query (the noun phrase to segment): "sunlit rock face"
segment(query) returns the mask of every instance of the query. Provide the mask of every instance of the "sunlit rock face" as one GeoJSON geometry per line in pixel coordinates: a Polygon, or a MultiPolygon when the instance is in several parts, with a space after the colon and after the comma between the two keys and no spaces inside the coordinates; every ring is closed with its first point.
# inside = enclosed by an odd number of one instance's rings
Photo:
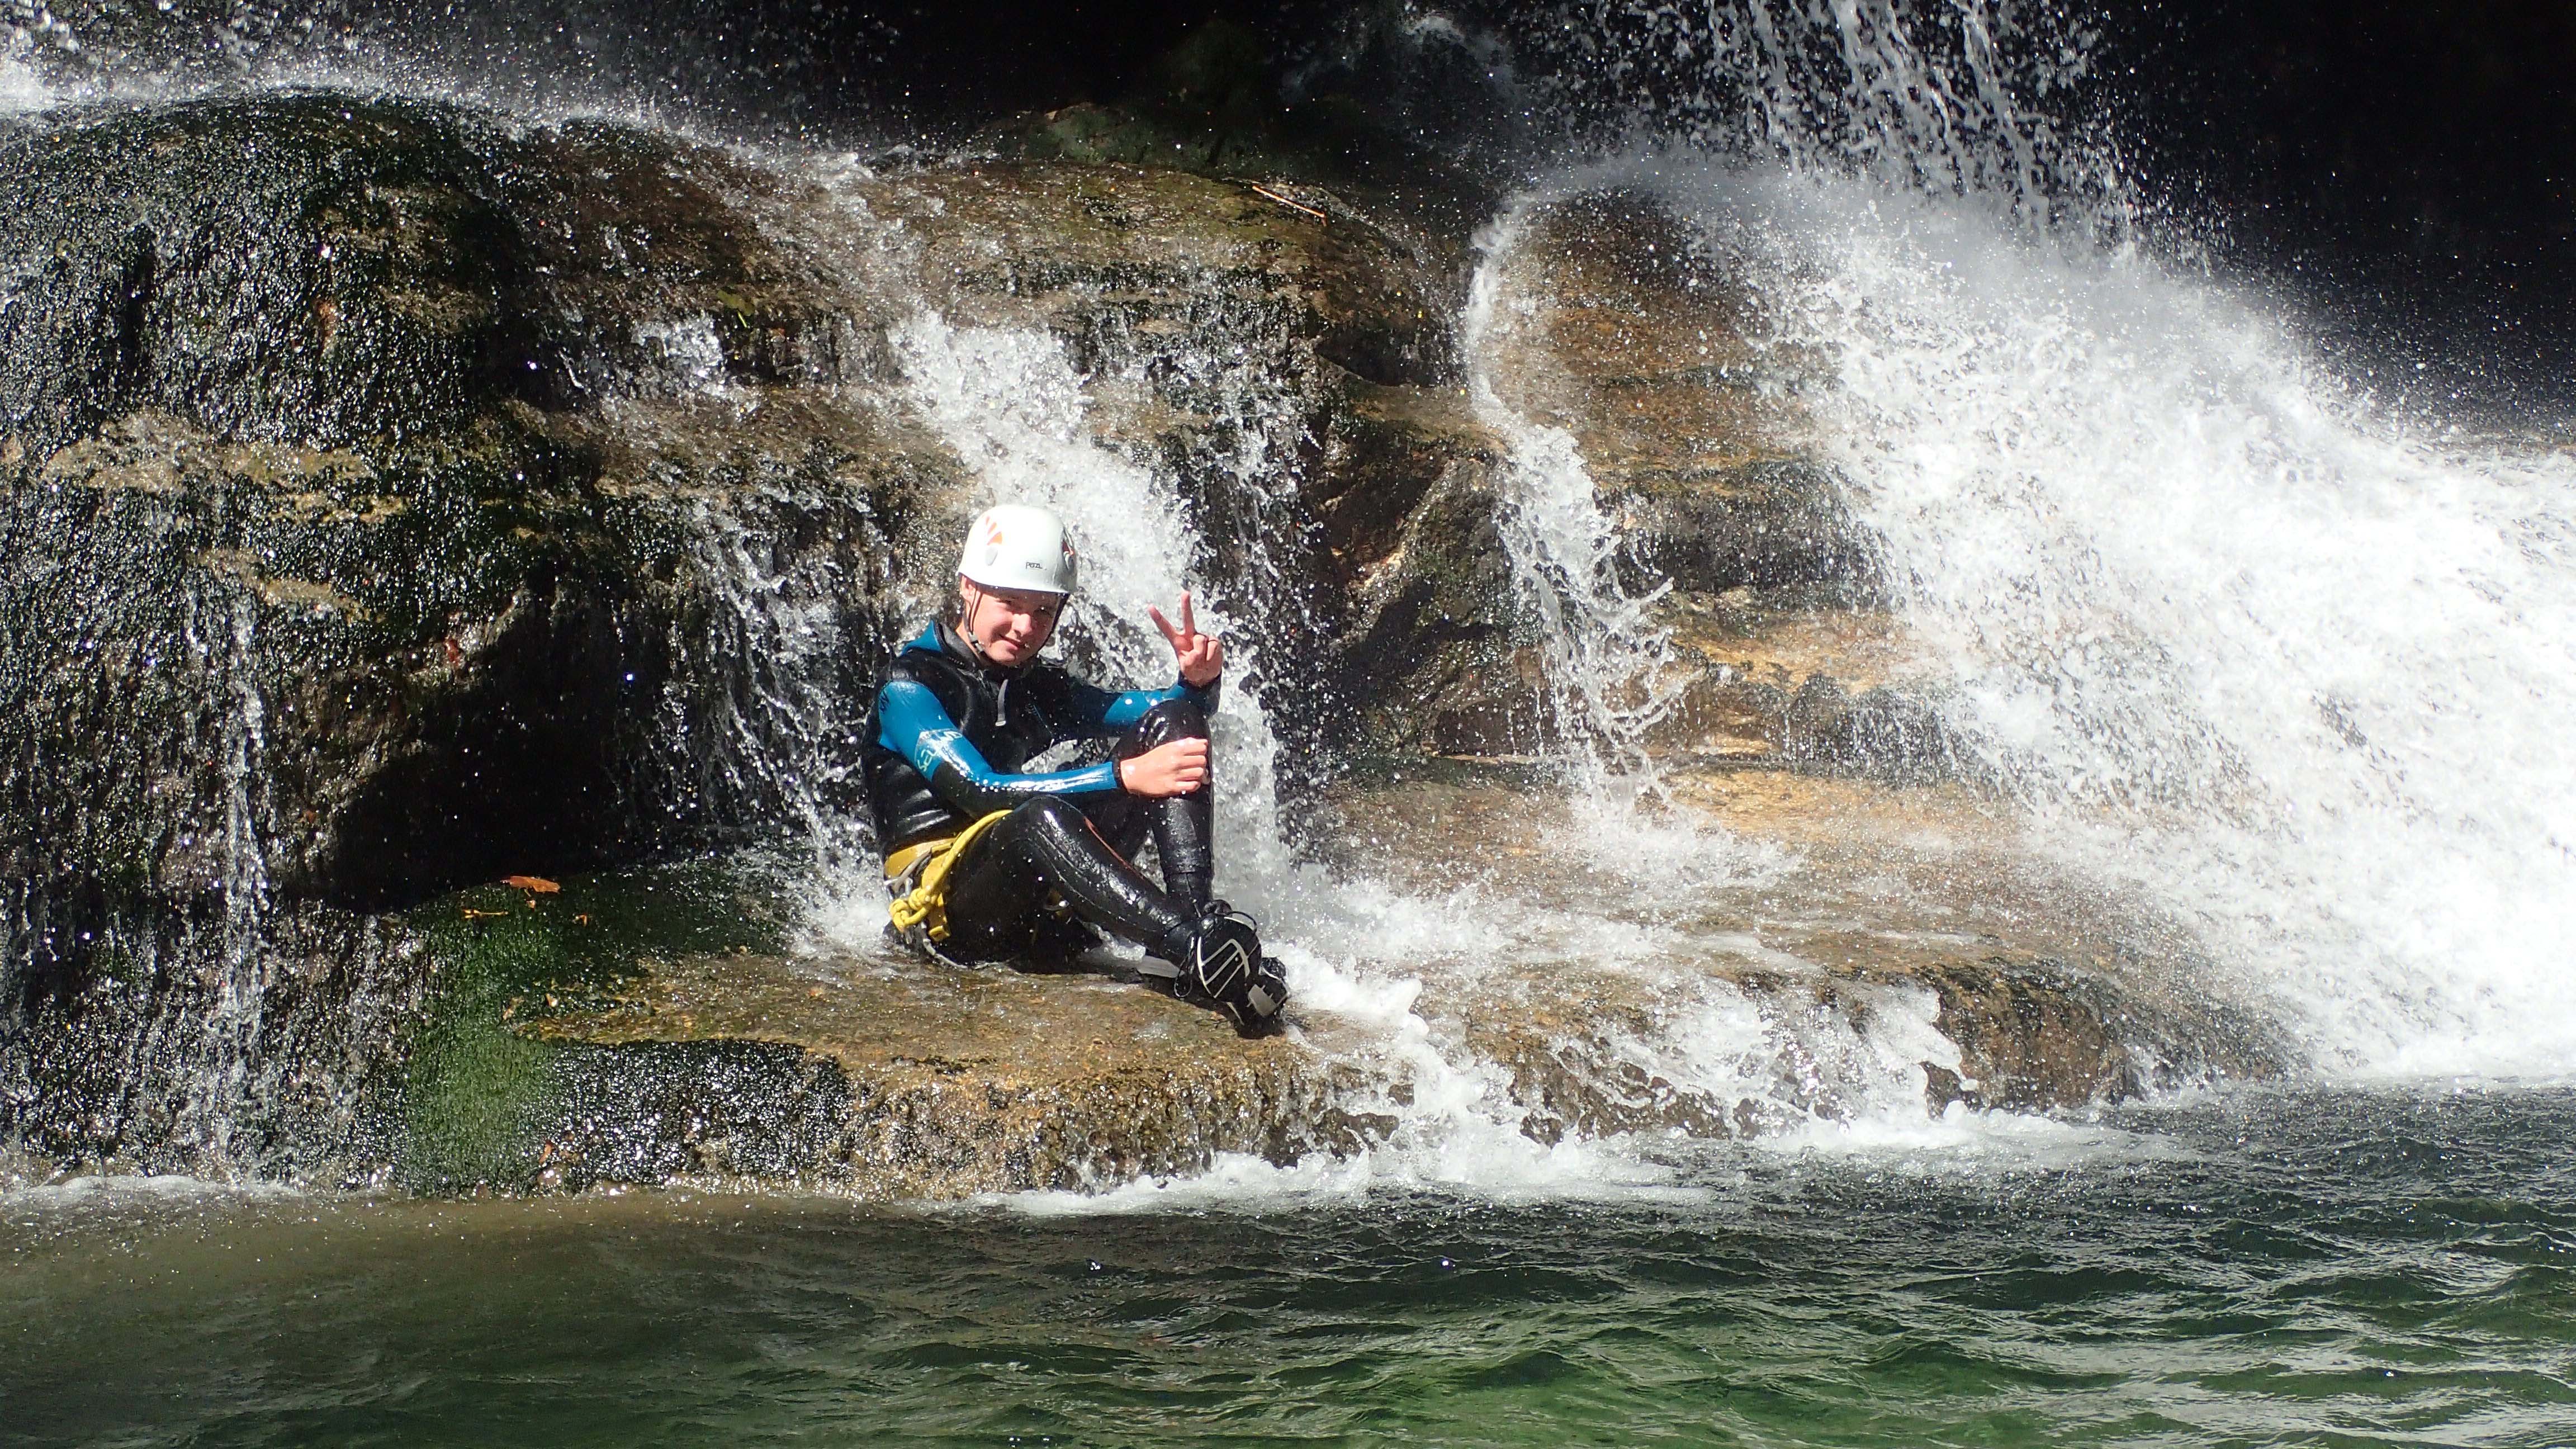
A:
{"type": "MultiPolygon", "coordinates": [[[[24,117],[0,131],[0,780],[0,1131],[56,1161],[449,1187],[786,1175],[901,1196],[1100,1183],[1244,1152],[1282,1158],[1380,1140],[1407,1109],[1415,1066],[1316,1012],[1301,1042],[1237,1043],[1191,1007],[1102,982],[890,983],[873,957],[819,970],[778,929],[713,956],[649,911],[614,950],[512,956],[490,913],[555,910],[576,939],[589,913],[470,889],[512,872],[564,876],[791,838],[829,861],[867,860],[852,752],[886,647],[946,595],[956,533],[990,490],[980,457],[926,403],[916,339],[932,326],[1038,338],[1079,379],[1078,442],[1166,479],[1194,543],[1191,576],[1257,647],[1279,785],[1330,834],[1357,817],[1320,803],[1354,760],[1529,757],[1570,748],[1563,635],[1531,589],[1530,438],[1563,435],[1615,548],[1598,581],[1671,647],[1630,688],[1664,701],[1627,743],[1659,759],[1927,781],[1947,771],[1938,731],[1911,689],[1912,651],[1801,432],[1808,361],[1764,345],[1759,307],[1722,255],[1625,191],[1535,204],[1506,245],[1430,208],[1271,175],[1248,153],[1243,177],[1039,155],[923,164],[751,157],[611,124],[517,125],[449,106],[292,94],[24,117]]],[[[1836,1084],[1798,1085],[1809,1024],[1842,1042],[1893,992],[1964,1048],[1932,1097],[2067,1106],[2167,1076],[2265,1070],[2262,1052],[2183,1016],[2141,1057],[2116,1025],[2140,998],[2096,991],[2056,953],[2010,944],[1858,969],[1840,988],[1708,956],[1706,981],[1787,1027],[1721,1091],[1633,1060],[1678,1008],[1622,982],[1425,962],[1442,1049],[1493,1065],[1497,1110],[1532,1135],[1769,1129],[1841,1101],[1836,1084]]]]}

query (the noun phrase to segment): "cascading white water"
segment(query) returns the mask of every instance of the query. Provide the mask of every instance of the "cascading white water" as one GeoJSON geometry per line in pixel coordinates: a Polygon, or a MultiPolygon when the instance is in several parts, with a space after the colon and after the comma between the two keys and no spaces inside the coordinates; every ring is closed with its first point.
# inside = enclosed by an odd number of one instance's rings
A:
{"type": "Polygon", "coordinates": [[[1698,64],[1708,84],[1664,101],[1706,136],[1761,138],[1774,162],[1750,168],[1668,150],[1626,168],[1750,271],[1778,342],[1828,360],[1815,416],[1858,519],[1878,536],[1911,622],[1948,662],[1947,722],[1984,771],[2031,812],[2034,852],[2135,890],[2196,929],[2213,955],[2280,1004],[2320,1067],[2357,1071],[2561,1073],[2576,1041],[2576,994],[2561,984],[2575,929],[2576,778],[2554,738],[2576,692],[2576,465],[2562,452],[2467,443],[2436,419],[2391,415],[2302,344],[2295,319],[2162,261],[2147,246],[2113,146],[2071,132],[2033,104],[2086,74],[2081,37],[2013,5],[1967,4],[1948,17],[1906,17],[1889,4],[1743,2],[1713,9],[1703,32],[1652,6],[1621,12],[1671,65],[1698,64]]]}
{"type": "Polygon", "coordinates": [[[2291,1010],[2319,1063],[2334,1069],[2503,1072],[2562,1071],[2576,1032],[2564,961],[2576,937],[2576,771],[2556,742],[2576,692],[2576,464],[2562,453],[2468,444],[2433,423],[2383,414],[2300,347],[2293,323],[2139,253],[2072,249],[2022,238],[1989,207],[1904,197],[1846,180],[1680,174],[1666,167],[1667,195],[1734,239],[1767,239],[1780,335],[1834,358],[1828,434],[1861,518],[1883,538],[1915,621],[1950,661],[1952,726],[2036,819],[2036,849],[2146,890],[2291,1010]]]}
{"type": "Polygon", "coordinates": [[[1475,239],[1479,258],[1458,332],[1475,416],[1504,440],[1509,450],[1501,483],[1507,505],[1498,521],[1517,591],[1539,625],[1556,746],[1576,769],[1578,783],[1597,801],[1651,779],[1641,737],[1673,705],[1660,668],[1671,655],[1668,634],[1651,615],[1662,585],[1632,596],[1618,581],[1613,564],[1619,535],[1597,505],[1591,478],[1572,433],[1523,416],[1497,393],[1495,354],[1499,340],[1537,300],[1525,295],[1506,296],[1509,265],[1525,239],[1538,193],[1516,197],[1475,239]]]}
{"type": "Polygon", "coordinates": [[[205,682],[207,699],[221,702],[213,720],[223,788],[219,817],[203,821],[205,852],[222,917],[211,926],[214,949],[206,954],[206,1009],[200,1038],[172,1044],[193,1069],[185,1073],[186,1099],[177,1104],[178,1130],[210,1168],[219,1171],[245,1170],[234,1139],[245,1114],[254,1109],[255,1075],[261,1063],[265,997],[271,965],[263,926],[271,903],[261,796],[266,782],[266,707],[254,673],[255,601],[242,594],[199,599],[184,628],[189,660],[205,682]]]}
{"type": "Polygon", "coordinates": [[[681,676],[702,687],[669,691],[663,702],[663,735],[675,759],[694,759],[699,773],[684,792],[691,805],[727,816],[784,816],[814,860],[829,871],[867,853],[863,826],[826,799],[826,786],[851,767],[828,725],[838,698],[834,677],[852,643],[844,635],[837,606],[840,582],[827,554],[789,558],[761,519],[699,499],[691,504],[686,537],[697,567],[715,599],[703,626],[674,641],[681,676]]]}
{"type": "Polygon", "coordinates": [[[2083,10],[2022,0],[1963,0],[1933,8],[1888,0],[1714,0],[1696,6],[1626,0],[1594,10],[1591,25],[1529,40],[1565,62],[1553,83],[1574,99],[1608,107],[1624,136],[1656,135],[1700,153],[1827,174],[1865,176],[1891,191],[1982,196],[2007,209],[2025,225],[2062,227],[2107,241],[2127,235],[2137,218],[2116,139],[2061,104],[2094,78],[2091,24],[2083,10]]]}

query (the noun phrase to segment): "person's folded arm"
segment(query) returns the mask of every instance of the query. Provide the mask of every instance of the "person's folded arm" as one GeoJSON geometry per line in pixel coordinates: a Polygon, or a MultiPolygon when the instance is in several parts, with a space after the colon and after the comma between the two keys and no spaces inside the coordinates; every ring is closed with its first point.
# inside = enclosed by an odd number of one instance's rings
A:
{"type": "Polygon", "coordinates": [[[884,685],[878,700],[879,742],[904,757],[920,772],[943,803],[973,818],[1011,808],[1039,796],[1115,792],[1121,789],[1114,761],[1076,769],[1036,774],[1007,773],[994,769],[962,732],[931,689],[914,681],[898,680],[884,685]]]}
{"type": "Polygon", "coordinates": [[[1075,722],[1088,734],[1097,735],[1113,734],[1132,728],[1157,704],[1186,698],[1198,704],[1203,712],[1213,715],[1218,703],[1219,681],[1213,681],[1205,687],[1193,686],[1183,681],[1159,690],[1134,690],[1116,693],[1077,683],[1070,690],[1070,703],[1075,722]]]}

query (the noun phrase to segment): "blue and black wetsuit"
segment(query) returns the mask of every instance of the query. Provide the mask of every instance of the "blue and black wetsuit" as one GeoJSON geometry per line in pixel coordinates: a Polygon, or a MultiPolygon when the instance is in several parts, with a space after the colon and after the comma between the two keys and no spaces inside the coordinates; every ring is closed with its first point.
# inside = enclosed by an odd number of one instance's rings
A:
{"type": "Polygon", "coordinates": [[[952,837],[986,814],[1007,809],[1011,816],[978,838],[957,863],[947,885],[948,953],[968,956],[1010,955],[1048,944],[1051,897],[1059,897],[1082,919],[1164,953],[1196,926],[1212,885],[1213,786],[1159,801],[1130,795],[1119,785],[1115,762],[1177,738],[1205,737],[1215,686],[1114,693],[1083,684],[1049,661],[1003,670],[980,661],[953,627],[935,621],[895,655],[879,692],[861,753],[880,847],[889,855],[915,843],[952,837]],[[1046,773],[1027,773],[1026,764],[1060,743],[1086,739],[1116,740],[1110,760],[1046,773]],[[1160,888],[1128,862],[1150,832],[1163,866],[1160,888]]]}

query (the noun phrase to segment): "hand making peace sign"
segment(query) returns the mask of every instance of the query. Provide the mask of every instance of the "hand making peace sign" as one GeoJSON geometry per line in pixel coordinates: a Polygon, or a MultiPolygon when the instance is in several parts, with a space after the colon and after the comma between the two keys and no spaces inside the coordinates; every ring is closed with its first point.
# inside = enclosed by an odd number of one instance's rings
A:
{"type": "Polygon", "coordinates": [[[1191,594],[1185,590],[1179,598],[1180,624],[1176,627],[1158,608],[1148,605],[1149,616],[1174,649],[1182,679],[1193,687],[1204,688],[1218,678],[1222,668],[1222,646],[1219,638],[1196,631],[1191,594]]]}

